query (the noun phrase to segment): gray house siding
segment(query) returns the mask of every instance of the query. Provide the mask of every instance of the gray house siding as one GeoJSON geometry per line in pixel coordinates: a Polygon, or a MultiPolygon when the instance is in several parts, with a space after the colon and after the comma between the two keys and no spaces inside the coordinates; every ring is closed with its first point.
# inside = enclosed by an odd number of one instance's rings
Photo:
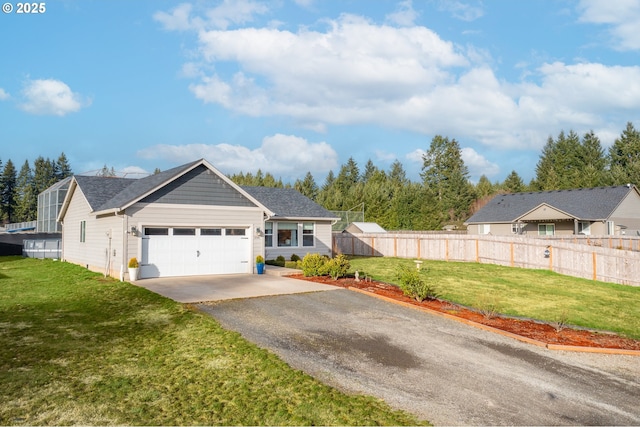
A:
{"type": "Polygon", "coordinates": [[[140,203],[186,204],[191,204],[217,206],[234,206],[255,207],[255,204],[225,182],[221,178],[204,166],[201,165],[146,197],[140,203]]]}

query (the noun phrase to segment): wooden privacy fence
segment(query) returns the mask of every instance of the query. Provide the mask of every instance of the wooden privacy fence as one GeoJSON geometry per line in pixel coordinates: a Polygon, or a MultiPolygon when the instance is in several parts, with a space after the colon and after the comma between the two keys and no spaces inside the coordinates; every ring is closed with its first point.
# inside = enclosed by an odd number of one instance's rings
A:
{"type": "Polygon", "coordinates": [[[333,252],[350,255],[377,256],[486,263],[515,267],[538,269],[548,269],[565,275],[635,286],[640,286],[640,252],[588,245],[567,241],[517,236],[461,235],[457,234],[443,235],[399,233],[377,233],[341,234],[335,233],[333,237],[333,252]]]}

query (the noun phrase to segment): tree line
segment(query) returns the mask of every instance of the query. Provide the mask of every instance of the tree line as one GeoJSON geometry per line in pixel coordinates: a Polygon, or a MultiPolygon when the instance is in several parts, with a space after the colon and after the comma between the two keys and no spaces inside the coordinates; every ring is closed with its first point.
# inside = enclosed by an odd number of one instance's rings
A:
{"type": "Polygon", "coordinates": [[[269,173],[262,172],[230,175],[231,180],[241,185],[292,187],[329,210],[349,210],[364,203],[365,220],[379,223],[385,229],[437,230],[447,225],[459,226],[496,194],[532,191],[542,191],[615,185],[640,184],[640,133],[630,122],[606,153],[594,131],[589,131],[581,137],[575,132],[560,132],[556,138],[549,137],[541,152],[535,170],[535,177],[527,184],[514,169],[502,182],[491,182],[484,174],[475,184],[470,181],[468,169],[463,160],[459,143],[454,139],[438,135],[433,138],[424,157],[419,182],[409,180],[401,163],[396,159],[387,171],[378,168],[369,159],[362,169],[352,157],[336,173],[330,171],[322,184],[318,185],[310,172],[293,184],[284,184],[269,173]]]}
{"type": "Polygon", "coordinates": [[[12,223],[30,221],[37,219],[37,202],[38,194],[60,180],[72,175],[72,171],[66,155],[62,152],[58,158],[54,160],[40,156],[33,162],[33,168],[27,159],[18,172],[13,162],[9,158],[4,164],[0,158],[0,223],[12,223]]]}
{"type": "MultiPolygon", "coordinates": [[[[549,137],[540,154],[535,170],[535,177],[527,184],[514,169],[503,181],[491,182],[484,174],[475,184],[470,181],[468,169],[462,158],[460,144],[454,139],[437,134],[431,141],[429,148],[424,155],[419,181],[415,182],[407,178],[403,165],[396,159],[387,170],[380,169],[370,160],[361,168],[352,157],[336,173],[330,171],[320,186],[310,172],[293,183],[284,183],[268,172],[230,174],[231,179],[239,185],[278,187],[292,187],[329,210],[349,210],[364,204],[365,220],[379,223],[385,229],[437,230],[447,225],[459,226],[497,193],[555,190],[613,185],[640,184],[640,133],[630,122],[608,150],[604,150],[598,137],[591,130],[581,137],[574,131],[560,132],[556,138],[549,137]]],[[[10,158],[4,165],[0,159],[0,221],[4,223],[29,221],[37,218],[37,195],[56,182],[71,175],[72,171],[65,154],[61,154],[56,160],[39,157],[31,165],[27,159],[18,173],[10,158]]],[[[106,166],[97,175],[112,176],[116,173],[106,166]]]]}

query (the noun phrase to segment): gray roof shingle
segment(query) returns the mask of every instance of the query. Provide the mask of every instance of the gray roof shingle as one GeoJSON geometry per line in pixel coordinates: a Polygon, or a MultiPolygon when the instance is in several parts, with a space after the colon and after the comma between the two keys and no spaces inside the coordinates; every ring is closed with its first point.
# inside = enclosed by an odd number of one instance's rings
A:
{"type": "Polygon", "coordinates": [[[611,187],[603,187],[567,190],[505,194],[496,195],[490,202],[466,221],[466,223],[513,222],[518,218],[541,204],[545,203],[576,218],[584,220],[602,220],[607,219],[622,200],[631,191],[635,191],[633,187],[621,186],[613,186],[611,187]]]}
{"type": "Polygon", "coordinates": [[[299,192],[292,188],[284,188],[262,187],[244,186],[240,187],[270,210],[275,213],[274,217],[293,218],[318,218],[335,219],[335,215],[299,192]]]}

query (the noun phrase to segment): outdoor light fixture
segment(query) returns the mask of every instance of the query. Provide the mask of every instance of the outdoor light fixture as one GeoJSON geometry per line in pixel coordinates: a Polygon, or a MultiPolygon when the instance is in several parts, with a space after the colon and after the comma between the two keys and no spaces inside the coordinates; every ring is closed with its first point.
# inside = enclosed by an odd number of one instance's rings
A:
{"type": "Polygon", "coordinates": [[[137,227],[135,226],[131,226],[130,230],[130,234],[136,236],[137,234],[137,227]]]}
{"type": "Polygon", "coordinates": [[[544,256],[545,258],[549,258],[550,256],[550,246],[547,246],[547,247],[544,252],[544,256]]]}

